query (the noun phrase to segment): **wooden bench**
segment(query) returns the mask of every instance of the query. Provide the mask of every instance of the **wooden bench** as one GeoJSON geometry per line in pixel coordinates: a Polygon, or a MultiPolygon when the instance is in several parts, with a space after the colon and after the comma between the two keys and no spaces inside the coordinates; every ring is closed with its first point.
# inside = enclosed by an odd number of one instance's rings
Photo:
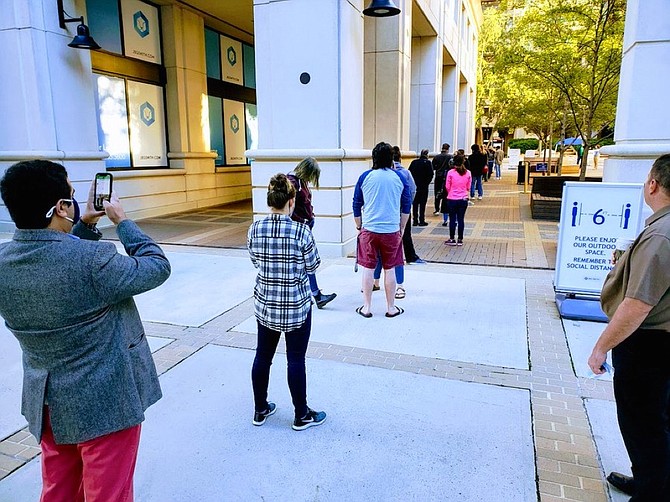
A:
{"type": "MultiPolygon", "coordinates": [[[[533,177],[533,181],[530,201],[531,213],[533,219],[556,221],[560,221],[560,216],[563,188],[565,181],[578,181],[580,178],[573,176],[542,176],[540,177],[533,177]]],[[[588,177],[584,181],[595,182],[600,182],[602,178],[588,177]]]]}

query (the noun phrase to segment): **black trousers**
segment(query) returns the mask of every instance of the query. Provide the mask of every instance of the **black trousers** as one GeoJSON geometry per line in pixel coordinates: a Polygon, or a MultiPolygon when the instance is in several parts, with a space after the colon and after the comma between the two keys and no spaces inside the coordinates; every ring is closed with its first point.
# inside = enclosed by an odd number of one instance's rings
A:
{"type": "Polygon", "coordinates": [[[658,330],[644,330],[640,329],[613,350],[614,378],[614,391],[617,408],[617,417],[624,442],[631,461],[632,471],[635,482],[635,492],[630,502],[652,502],[670,500],[670,370],[668,360],[670,345],[670,333],[658,330]]]}
{"type": "Polygon", "coordinates": [[[425,211],[427,203],[428,197],[428,186],[424,189],[417,189],[417,191],[413,203],[413,219],[414,223],[421,222],[425,222],[425,211]]]}
{"type": "MultiPolygon", "coordinates": [[[[294,407],[295,416],[299,418],[305,416],[307,412],[306,379],[305,357],[311,332],[311,308],[305,320],[301,326],[285,334],[287,365],[287,380],[294,407]]],[[[270,370],[280,337],[281,333],[264,326],[257,321],[258,332],[256,353],[252,368],[252,383],[255,411],[266,410],[270,370]]]]}
{"type": "Polygon", "coordinates": [[[420,258],[417,256],[413,243],[411,231],[411,219],[409,217],[402,237],[402,241],[405,260],[409,263],[409,262],[413,262],[420,258]]]}
{"type": "Polygon", "coordinates": [[[434,182],[435,209],[435,213],[440,211],[441,203],[443,197],[444,191],[445,178],[436,176],[434,182]]]}
{"type": "Polygon", "coordinates": [[[464,233],[464,216],[468,206],[468,200],[453,200],[447,199],[447,205],[449,216],[449,227],[450,239],[454,239],[457,224],[458,226],[458,240],[462,242],[464,233]]]}

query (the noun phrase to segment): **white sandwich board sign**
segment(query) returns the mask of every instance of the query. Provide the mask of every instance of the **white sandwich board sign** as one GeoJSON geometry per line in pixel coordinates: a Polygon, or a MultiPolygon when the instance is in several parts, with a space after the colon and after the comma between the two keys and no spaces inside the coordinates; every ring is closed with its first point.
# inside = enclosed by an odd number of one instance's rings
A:
{"type": "Polygon", "coordinates": [[[606,276],[612,267],[611,258],[617,238],[635,239],[643,227],[643,215],[645,207],[642,184],[631,183],[566,182],[563,191],[554,284],[557,292],[599,296],[606,276]]]}

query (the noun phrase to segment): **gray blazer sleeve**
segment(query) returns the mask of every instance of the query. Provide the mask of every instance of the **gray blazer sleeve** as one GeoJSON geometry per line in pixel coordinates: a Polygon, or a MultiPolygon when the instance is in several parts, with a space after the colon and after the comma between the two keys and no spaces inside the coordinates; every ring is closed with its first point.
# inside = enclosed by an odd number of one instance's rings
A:
{"type": "Polygon", "coordinates": [[[115,246],[100,246],[95,254],[91,268],[94,288],[102,301],[106,303],[115,303],[155,288],[167,280],[171,272],[170,264],[160,247],[131,220],[124,220],[117,227],[117,233],[128,255],[127,257],[117,252],[115,246]]]}

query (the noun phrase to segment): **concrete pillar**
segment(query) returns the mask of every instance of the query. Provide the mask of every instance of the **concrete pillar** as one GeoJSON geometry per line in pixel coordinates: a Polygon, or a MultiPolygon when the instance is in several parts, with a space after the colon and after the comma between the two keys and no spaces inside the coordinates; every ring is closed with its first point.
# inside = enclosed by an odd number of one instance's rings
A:
{"type": "Polygon", "coordinates": [[[442,142],[440,138],[442,107],[442,44],[436,35],[432,37],[416,37],[412,38],[411,79],[411,100],[410,135],[409,149],[419,152],[422,148],[427,148],[431,151],[439,151],[442,142]]]}
{"type": "Polygon", "coordinates": [[[606,156],[604,160],[603,182],[644,182],[653,160],[662,154],[670,152],[670,123],[667,118],[670,113],[670,103],[667,99],[667,83],[670,76],[670,22],[670,4],[665,0],[628,0],[624,34],[623,55],[618,98],[615,131],[616,145],[601,148],[601,155],[606,156]]]}
{"type": "Polygon", "coordinates": [[[450,65],[448,66],[443,66],[442,79],[442,105],[441,134],[440,145],[445,142],[450,144],[452,153],[457,147],[457,138],[459,83],[459,73],[456,65],[450,65]]]}
{"type": "Polygon", "coordinates": [[[164,61],[167,76],[166,95],[166,104],[168,120],[168,136],[170,167],[174,168],[185,169],[185,184],[184,189],[187,195],[187,201],[198,201],[201,206],[207,205],[204,201],[211,198],[217,201],[217,187],[214,164],[215,154],[210,151],[209,128],[202,125],[209,123],[204,38],[204,21],[202,17],[178,5],[161,8],[164,61]]]}
{"type": "Polygon", "coordinates": [[[384,18],[376,18],[366,17],[364,21],[365,30],[365,64],[364,143],[369,148],[382,140],[398,146],[404,151],[409,148],[410,122],[411,64],[412,41],[411,37],[412,23],[412,0],[396,0],[396,4],[401,10],[401,15],[384,18]]]}
{"type": "MultiPolygon", "coordinates": [[[[172,118],[168,123],[168,134],[170,149],[169,155],[171,167],[186,169],[186,174],[208,173],[214,178],[214,159],[216,155],[210,152],[210,139],[203,125],[209,122],[207,98],[207,71],[205,67],[205,43],[203,35],[205,27],[203,18],[179,5],[165,7],[161,8],[164,62],[167,77],[166,94],[167,115],[172,118]]],[[[199,188],[186,186],[187,190],[199,188]]]]}
{"type": "Polygon", "coordinates": [[[469,138],[469,114],[470,106],[469,99],[470,95],[467,83],[460,83],[459,86],[458,102],[457,145],[455,149],[460,148],[464,149],[466,153],[469,153],[469,146],[468,142],[469,138]]]}
{"type": "MultiPolygon", "coordinates": [[[[31,158],[41,158],[63,163],[78,193],[87,193],[89,183],[96,171],[104,170],[104,154],[98,151],[94,87],[90,72],[90,52],[67,47],[76,32],[76,24],[71,22],[65,30],[59,27],[56,0],[6,0],[0,10],[0,99],[0,117],[4,118],[0,126],[0,176],[12,163],[31,158]]],[[[64,7],[72,15],[86,15],[84,1],[65,0],[64,7]]],[[[14,227],[4,205],[0,205],[0,231],[12,231],[14,227]]]]}
{"type": "Polygon", "coordinates": [[[267,212],[266,195],[269,178],[278,172],[288,172],[305,156],[313,156],[319,161],[321,168],[321,188],[314,191],[313,199],[317,220],[314,232],[322,256],[343,256],[354,250],[355,229],[351,215],[353,188],[360,173],[369,167],[370,150],[363,147],[363,1],[316,0],[254,0],[257,99],[259,114],[259,148],[246,153],[252,160],[252,192],[254,212],[257,217],[267,212]]]}

